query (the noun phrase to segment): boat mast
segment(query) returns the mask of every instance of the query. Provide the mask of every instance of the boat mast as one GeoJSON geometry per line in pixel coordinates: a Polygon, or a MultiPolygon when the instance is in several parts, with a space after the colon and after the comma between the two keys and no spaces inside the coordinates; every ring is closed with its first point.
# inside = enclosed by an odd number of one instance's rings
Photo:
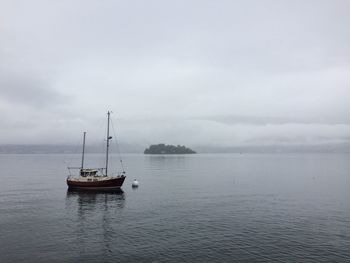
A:
{"type": "Polygon", "coordinates": [[[105,167],[106,172],[105,176],[108,176],[108,162],[109,146],[109,140],[112,139],[112,136],[109,136],[109,131],[110,117],[110,113],[108,110],[107,114],[108,118],[107,123],[107,140],[106,155],[106,169],[105,167]]]}
{"type": "Polygon", "coordinates": [[[83,144],[82,155],[81,170],[83,170],[84,165],[84,161],[85,147],[85,142],[86,132],[84,132],[83,135],[83,144]]]}

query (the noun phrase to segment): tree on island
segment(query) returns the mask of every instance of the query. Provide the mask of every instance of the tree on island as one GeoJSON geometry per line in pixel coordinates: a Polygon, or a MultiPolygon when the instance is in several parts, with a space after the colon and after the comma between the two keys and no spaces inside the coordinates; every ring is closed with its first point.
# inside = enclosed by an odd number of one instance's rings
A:
{"type": "Polygon", "coordinates": [[[148,148],[145,149],[144,154],[195,154],[196,152],[191,149],[184,146],[177,145],[177,146],[172,145],[158,144],[156,145],[152,145],[148,148]]]}

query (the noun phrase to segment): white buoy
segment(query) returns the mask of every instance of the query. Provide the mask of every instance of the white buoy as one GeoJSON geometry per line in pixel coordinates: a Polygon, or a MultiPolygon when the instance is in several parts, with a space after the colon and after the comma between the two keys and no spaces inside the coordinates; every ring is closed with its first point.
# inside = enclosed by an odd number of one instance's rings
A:
{"type": "Polygon", "coordinates": [[[139,186],[139,183],[135,178],[132,184],[132,187],[135,188],[139,186]]]}

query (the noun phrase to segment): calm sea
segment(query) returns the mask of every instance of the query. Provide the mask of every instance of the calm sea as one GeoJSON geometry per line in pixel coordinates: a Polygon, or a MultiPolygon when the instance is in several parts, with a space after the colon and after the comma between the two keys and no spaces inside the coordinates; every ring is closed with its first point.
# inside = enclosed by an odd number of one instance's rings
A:
{"type": "MultiPolygon", "coordinates": [[[[350,262],[350,154],[232,154],[172,156],[125,155],[124,160],[127,176],[122,193],[98,193],[68,192],[65,182],[68,165],[79,165],[80,155],[0,155],[0,262],[197,262],[350,262]],[[138,179],[140,187],[133,191],[131,184],[134,178],[138,179]]],[[[103,165],[103,155],[87,155],[90,165],[103,165]]]]}

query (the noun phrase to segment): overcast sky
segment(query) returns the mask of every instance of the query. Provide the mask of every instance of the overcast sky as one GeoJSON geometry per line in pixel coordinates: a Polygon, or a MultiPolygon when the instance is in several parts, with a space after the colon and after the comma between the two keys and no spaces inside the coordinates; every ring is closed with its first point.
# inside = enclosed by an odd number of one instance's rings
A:
{"type": "Polygon", "coordinates": [[[19,143],[79,143],[83,131],[87,131],[92,141],[104,136],[106,111],[111,109],[120,141],[133,144],[164,143],[223,146],[273,144],[309,144],[349,142],[350,135],[350,1],[307,1],[259,1],[202,1],[174,1],[42,0],[0,0],[0,144],[19,143]]]}

